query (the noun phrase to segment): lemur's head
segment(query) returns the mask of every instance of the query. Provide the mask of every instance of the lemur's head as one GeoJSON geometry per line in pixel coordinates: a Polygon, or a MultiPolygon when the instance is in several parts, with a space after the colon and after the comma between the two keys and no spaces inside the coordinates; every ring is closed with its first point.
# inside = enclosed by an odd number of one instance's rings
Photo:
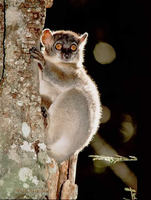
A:
{"type": "Polygon", "coordinates": [[[84,47],[86,43],[88,35],[88,33],[84,33],[83,35],[78,35],[78,34],[71,31],[65,31],[63,30],[59,31],[55,31],[53,32],[48,29],[44,29],[42,33],[41,40],[41,42],[44,47],[45,51],[45,55],[50,57],[57,62],[70,63],[78,63],[78,62],[82,63],[83,61],[83,53],[84,47]]]}

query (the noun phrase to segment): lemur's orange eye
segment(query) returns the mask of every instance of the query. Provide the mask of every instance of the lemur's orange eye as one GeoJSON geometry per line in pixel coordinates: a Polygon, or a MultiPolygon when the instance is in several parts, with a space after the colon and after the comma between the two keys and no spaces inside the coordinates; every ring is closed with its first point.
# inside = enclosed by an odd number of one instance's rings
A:
{"type": "Polygon", "coordinates": [[[61,50],[62,48],[62,44],[61,43],[57,43],[55,46],[55,47],[57,50],[61,50]]]}
{"type": "Polygon", "coordinates": [[[76,51],[77,47],[75,44],[72,44],[70,48],[71,48],[72,51],[76,51]]]}

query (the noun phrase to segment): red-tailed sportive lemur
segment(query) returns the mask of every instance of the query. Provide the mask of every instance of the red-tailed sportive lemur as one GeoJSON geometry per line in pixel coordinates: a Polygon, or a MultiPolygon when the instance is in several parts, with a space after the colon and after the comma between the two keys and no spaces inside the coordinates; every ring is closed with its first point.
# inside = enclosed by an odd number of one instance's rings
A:
{"type": "Polygon", "coordinates": [[[48,125],[46,129],[46,143],[49,155],[59,162],[61,162],[69,158],[72,154],[80,152],[84,147],[88,145],[98,128],[101,115],[101,106],[99,93],[95,84],[86,72],[83,65],[84,51],[84,47],[86,43],[88,34],[79,35],[71,31],[50,31],[49,29],[45,29],[42,34],[41,38],[41,42],[44,48],[42,53],[33,47],[30,51],[31,55],[38,63],[39,69],[40,93],[45,103],[47,100],[47,111],[48,125]]]}

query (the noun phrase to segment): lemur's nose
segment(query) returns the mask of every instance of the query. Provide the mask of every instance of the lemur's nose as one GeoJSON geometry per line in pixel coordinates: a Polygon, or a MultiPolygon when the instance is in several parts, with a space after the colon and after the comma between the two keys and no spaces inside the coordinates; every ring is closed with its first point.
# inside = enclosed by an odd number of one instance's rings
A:
{"type": "Polygon", "coordinates": [[[64,53],[64,58],[67,59],[69,58],[69,54],[64,53]]]}
{"type": "Polygon", "coordinates": [[[68,48],[63,48],[62,50],[63,56],[66,60],[67,58],[68,60],[69,56],[70,53],[68,48]]]}

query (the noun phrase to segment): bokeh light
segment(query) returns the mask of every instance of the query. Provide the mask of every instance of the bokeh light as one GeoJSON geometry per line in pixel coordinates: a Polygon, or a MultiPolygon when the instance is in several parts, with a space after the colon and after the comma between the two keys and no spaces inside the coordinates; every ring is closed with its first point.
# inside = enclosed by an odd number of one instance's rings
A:
{"type": "Polygon", "coordinates": [[[107,64],[111,63],[115,60],[116,56],[116,53],[114,48],[109,44],[105,42],[99,42],[95,47],[93,53],[96,60],[98,62],[102,64],[107,64]]]}
{"type": "Polygon", "coordinates": [[[102,107],[103,111],[101,122],[102,123],[106,123],[110,120],[111,116],[111,112],[109,108],[108,107],[103,105],[102,107]]]}
{"type": "Polygon", "coordinates": [[[128,142],[136,132],[136,125],[133,120],[132,116],[128,114],[124,114],[124,118],[121,124],[121,126],[120,131],[123,136],[123,142],[128,142]]]}
{"type": "Polygon", "coordinates": [[[108,168],[108,163],[104,162],[106,161],[95,160],[94,162],[93,160],[94,172],[100,174],[105,172],[106,168],[107,166],[108,168]]]}

